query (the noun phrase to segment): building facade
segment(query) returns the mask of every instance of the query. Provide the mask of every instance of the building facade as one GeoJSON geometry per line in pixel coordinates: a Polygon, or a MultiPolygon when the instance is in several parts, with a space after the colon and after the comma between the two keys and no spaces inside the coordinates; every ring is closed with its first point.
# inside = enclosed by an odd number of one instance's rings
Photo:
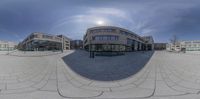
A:
{"type": "Polygon", "coordinates": [[[62,45],[63,43],[62,48],[64,50],[70,50],[70,48],[71,42],[70,44],[71,40],[71,39],[63,35],[58,35],[58,37],[62,38],[62,43],[63,41],[62,45]]]}
{"type": "Polygon", "coordinates": [[[154,50],[166,50],[167,43],[154,43],[154,50]]]}
{"type": "Polygon", "coordinates": [[[167,50],[171,51],[175,50],[173,51],[183,51],[181,50],[190,51],[200,51],[200,40],[197,40],[193,41],[181,41],[176,43],[175,45],[170,43],[168,44],[167,45],[167,50]]]}
{"type": "Polygon", "coordinates": [[[198,41],[183,41],[179,44],[181,44],[181,48],[185,48],[186,51],[200,51],[200,40],[198,41]]]}
{"type": "Polygon", "coordinates": [[[17,45],[15,42],[5,41],[0,41],[0,51],[11,51],[16,49],[17,45]]]}
{"type": "Polygon", "coordinates": [[[122,28],[110,26],[99,26],[101,27],[97,27],[89,28],[86,33],[83,39],[84,39],[83,44],[84,42],[84,49],[86,49],[88,51],[94,51],[99,52],[97,51],[104,52],[113,52],[130,51],[138,51],[153,50],[154,46],[153,48],[154,41],[152,36],[148,36],[142,37],[128,30],[122,28]]]}
{"type": "Polygon", "coordinates": [[[44,33],[36,32],[30,35],[20,43],[18,48],[22,50],[31,51],[39,51],[54,50],[66,50],[70,49],[70,39],[62,35],[53,35],[44,33]]]}
{"type": "Polygon", "coordinates": [[[166,46],[166,50],[169,51],[181,51],[181,46],[180,42],[175,43],[177,44],[168,43],[166,46]]]}
{"type": "Polygon", "coordinates": [[[71,49],[83,49],[83,41],[81,40],[72,40],[71,43],[71,49]]]}

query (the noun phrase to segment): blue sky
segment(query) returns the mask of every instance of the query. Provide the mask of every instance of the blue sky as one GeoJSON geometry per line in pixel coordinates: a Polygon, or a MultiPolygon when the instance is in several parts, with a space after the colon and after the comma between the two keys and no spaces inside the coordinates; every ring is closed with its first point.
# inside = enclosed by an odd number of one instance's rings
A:
{"type": "Polygon", "coordinates": [[[102,21],[105,25],[118,26],[132,31],[142,36],[151,35],[153,36],[156,42],[168,42],[173,35],[177,35],[180,40],[200,40],[200,1],[198,0],[0,0],[0,40],[8,40],[17,42],[22,40],[28,35],[33,32],[42,32],[52,34],[63,34],[73,39],[81,39],[85,33],[86,29],[90,27],[98,26],[97,22],[102,21]]]}

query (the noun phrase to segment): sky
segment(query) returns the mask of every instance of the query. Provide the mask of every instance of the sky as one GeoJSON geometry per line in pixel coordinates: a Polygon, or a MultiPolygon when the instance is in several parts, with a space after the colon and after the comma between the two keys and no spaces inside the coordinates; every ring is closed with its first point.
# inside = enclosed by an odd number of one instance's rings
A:
{"type": "Polygon", "coordinates": [[[179,40],[200,40],[200,0],[0,0],[0,40],[20,42],[22,40],[33,32],[42,32],[50,34],[62,34],[72,39],[83,39],[83,36],[88,28],[97,26],[102,25],[111,26],[115,26],[127,29],[134,32],[139,35],[144,36],[152,35],[155,42],[169,42],[169,39],[176,35],[179,40]]]}

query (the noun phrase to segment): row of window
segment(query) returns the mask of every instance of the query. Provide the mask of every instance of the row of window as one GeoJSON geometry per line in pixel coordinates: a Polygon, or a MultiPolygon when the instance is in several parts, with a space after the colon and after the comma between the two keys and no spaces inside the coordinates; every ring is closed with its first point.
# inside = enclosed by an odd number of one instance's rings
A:
{"type": "Polygon", "coordinates": [[[195,43],[200,44],[200,41],[195,41],[191,42],[184,42],[187,44],[195,43]]]}
{"type": "Polygon", "coordinates": [[[49,39],[53,39],[53,37],[48,35],[44,35],[41,37],[49,39]]]}
{"type": "Polygon", "coordinates": [[[187,51],[200,51],[200,48],[186,48],[187,51]]]}
{"type": "Polygon", "coordinates": [[[127,45],[132,45],[133,44],[133,40],[132,40],[128,38],[127,39],[127,45]]]}
{"type": "Polygon", "coordinates": [[[97,29],[89,31],[92,33],[105,32],[115,32],[117,30],[113,29],[97,29]]]}
{"type": "Polygon", "coordinates": [[[119,36],[109,35],[96,35],[98,36],[94,36],[93,39],[94,40],[100,40],[98,41],[104,40],[108,40],[115,41],[119,39],[119,36]]]}
{"type": "Polygon", "coordinates": [[[91,48],[92,51],[124,51],[125,50],[125,46],[123,45],[92,45],[91,48]]]}
{"type": "MultiPolygon", "coordinates": [[[[120,29],[120,34],[123,35],[130,36],[134,38],[137,38],[141,41],[145,41],[143,39],[132,33],[121,30],[120,29]]],[[[106,32],[116,32],[116,29],[94,29],[96,30],[92,30],[89,32],[93,33],[106,32]]]]}
{"type": "Polygon", "coordinates": [[[137,38],[137,36],[131,33],[124,31],[120,30],[120,34],[133,37],[136,38],[137,38]]]}
{"type": "Polygon", "coordinates": [[[7,48],[9,46],[6,44],[0,44],[0,48],[7,48]]]}
{"type": "Polygon", "coordinates": [[[34,34],[30,36],[30,39],[37,38],[39,38],[37,37],[39,36],[34,34]]]}
{"type": "Polygon", "coordinates": [[[128,32],[124,31],[122,31],[120,29],[120,34],[125,35],[129,36],[128,35],[135,37],[136,37],[136,36],[128,32]]]}
{"type": "MultiPolygon", "coordinates": [[[[127,38],[127,45],[130,45],[139,44],[140,42],[127,38]]],[[[141,44],[143,44],[142,42],[141,44]]]]}
{"type": "MultiPolygon", "coordinates": [[[[54,37],[49,35],[42,35],[42,38],[51,39],[53,39],[54,37]]],[[[38,38],[38,35],[34,34],[30,36],[30,39],[37,38],[38,38]]],[[[57,40],[61,41],[61,37],[56,37],[55,36],[55,40],[57,40]]],[[[28,40],[28,39],[27,38],[27,40],[28,40]]]]}
{"type": "Polygon", "coordinates": [[[200,44],[198,45],[199,44],[195,44],[193,45],[186,45],[186,47],[195,47],[199,46],[200,48],[200,44]]]}

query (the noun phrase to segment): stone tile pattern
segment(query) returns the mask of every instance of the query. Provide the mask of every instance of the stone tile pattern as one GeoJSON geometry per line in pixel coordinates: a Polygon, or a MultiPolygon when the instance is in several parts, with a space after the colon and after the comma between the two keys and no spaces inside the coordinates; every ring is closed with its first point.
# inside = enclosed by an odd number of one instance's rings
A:
{"type": "MultiPolygon", "coordinates": [[[[48,99],[81,98],[97,98],[102,99],[109,98],[116,99],[129,98],[134,99],[134,98],[171,99],[186,99],[190,98],[192,99],[196,99],[200,98],[199,94],[200,92],[200,72],[199,74],[200,66],[200,55],[187,54],[179,53],[172,53],[163,51],[159,51],[155,52],[147,64],[136,74],[122,80],[106,81],[100,81],[89,79],[85,77],[81,76],[75,72],[63,61],[62,57],[70,54],[75,51],[68,51],[62,54],[51,54],[51,52],[46,53],[46,55],[35,55],[32,58],[30,54],[26,56],[20,55],[20,57],[16,55],[0,55],[0,99],[48,99]]],[[[137,52],[140,54],[144,54],[143,52],[137,52]]]]}

